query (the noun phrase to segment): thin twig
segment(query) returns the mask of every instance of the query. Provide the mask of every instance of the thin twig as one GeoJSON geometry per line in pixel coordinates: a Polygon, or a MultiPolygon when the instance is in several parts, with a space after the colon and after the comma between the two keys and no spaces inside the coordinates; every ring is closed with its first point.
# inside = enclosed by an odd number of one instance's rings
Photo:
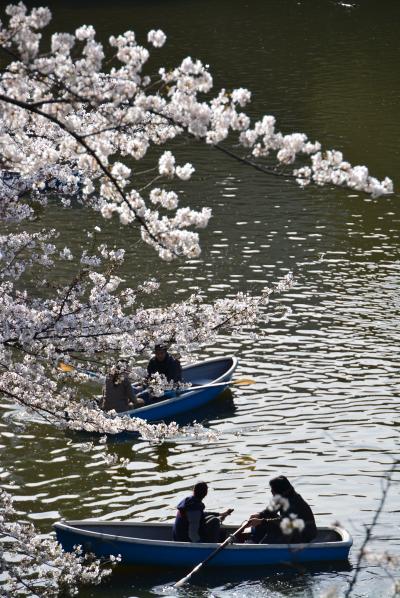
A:
{"type": "Polygon", "coordinates": [[[344,595],[344,598],[349,598],[356,583],[361,569],[361,563],[365,554],[365,549],[370,540],[371,540],[373,531],[383,510],[384,505],[391,485],[392,477],[399,462],[395,460],[385,477],[385,484],[377,510],[376,510],[371,524],[366,526],[365,536],[362,544],[359,550],[353,577],[344,595]]]}

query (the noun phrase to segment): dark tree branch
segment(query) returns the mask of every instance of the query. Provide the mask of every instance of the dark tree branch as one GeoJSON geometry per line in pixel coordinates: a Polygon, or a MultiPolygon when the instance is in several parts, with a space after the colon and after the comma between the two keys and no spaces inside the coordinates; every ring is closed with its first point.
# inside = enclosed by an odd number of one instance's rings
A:
{"type": "Polygon", "coordinates": [[[154,243],[161,247],[165,247],[162,241],[157,237],[153,235],[146,222],[135,210],[128,201],[123,189],[107,167],[103,163],[100,159],[97,154],[80,135],[70,129],[61,121],[52,115],[48,114],[26,102],[12,98],[3,94],[0,94],[0,101],[13,105],[42,117],[48,120],[59,127],[65,132],[75,139],[88,153],[95,161],[103,173],[112,183],[123,201],[133,213],[136,219],[145,230],[154,243]]]}

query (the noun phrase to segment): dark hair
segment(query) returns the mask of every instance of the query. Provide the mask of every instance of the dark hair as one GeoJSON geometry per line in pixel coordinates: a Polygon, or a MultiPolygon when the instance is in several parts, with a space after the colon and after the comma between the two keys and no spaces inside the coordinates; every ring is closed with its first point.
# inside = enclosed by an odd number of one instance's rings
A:
{"type": "Polygon", "coordinates": [[[204,482],[199,482],[195,484],[193,491],[194,496],[200,499],[204,498],[207,494],[208,490],[208,485],[204,482]]]}
{"type": "Polygon", "coordinates": [[[167,344],[165,343],[159,343],[155,345],[154,349],[155,351],[160,350],[168,351],[167,350],[167,344]]]}
{"type": "Polygon", "coordinates": [[[294,493],[295,489],[286,477],[282,475],[274,478],[269,481],[270,488],[273,492],[282,496],[288,496],[294,493]]]}

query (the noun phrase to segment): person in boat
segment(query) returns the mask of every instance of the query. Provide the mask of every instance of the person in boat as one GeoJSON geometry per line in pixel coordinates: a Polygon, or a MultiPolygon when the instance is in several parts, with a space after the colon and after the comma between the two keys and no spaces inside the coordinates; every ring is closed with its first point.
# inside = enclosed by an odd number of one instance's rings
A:
{"type": "Polygon", "coordinates": [[[251,516],[249,523],[252,527],[250,539],[255,543],[306,543],[311,541],[317,536],[317,530],[313,513],[311,508],[301,495],[297,493],[292,485],[285,476],[281,475],[270,480],[269,483],[272,495],[277,498],[277,502],[281,506],[276,512],[270,510],[268,507],[259,513],[256,513],[251,516]],[[304,527],[300,529],[301,526],[294,528],[291,524],[295,519],[299,519],[304,523],[304,527]],[[284,533],[285,526],[287,525],[289,533],[284,533]]]}
{"type": "Polygon", "coordinates": [[[229,509],[222,513],[216,513],[206,512],[204,503],[202,502],[208,492],[208,485],[204,482],[197,482],[194,487],[192,495],[187,497],[180,501],[177,507],[177,512],[173,528],[173,538],[175,541],[188,542],[219,542],[221,539],[221,524],[226,517],[233,512],[233,509],[229,509]]]}
{"type": "Polygon", "coordinates": [[[149,361],[147,368],[147,373],[149,378],[156,373],[162,374],[166,377],[168,382],[172,382],[177,383],[182,381],[182,370],[180,362],[178,360],[168,353],[166,344],[162,343],[155,344],[154,351],[155,355],[149,361]]]}
{"type": "Polygon", "coordinates": [[[143,398],[137,397],[127,373],[125,369],[125,364],[120,361],[117,365],[110,369],[103,388],[102,410],[107,411],[114,410],[118,413],[126,411],[144,405],[143,398]]]}

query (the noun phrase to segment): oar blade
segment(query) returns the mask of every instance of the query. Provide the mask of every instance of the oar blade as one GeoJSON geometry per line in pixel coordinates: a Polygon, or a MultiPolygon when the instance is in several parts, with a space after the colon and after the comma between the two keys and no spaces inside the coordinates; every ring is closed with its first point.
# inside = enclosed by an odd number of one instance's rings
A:
{"type": "Polygon", "coordinates": [[[179,588],[183,586],[186,582],[190,580],[194,573],[196,573],[202,567],[212,559],[226,546],[233,541],[236,536],[248,526],[248,521],[246,521],[233,533],[227,537],[225,541],[220,544],[206,559],[201,562],[186,576],[174,584],[173,588],[179,588]]]}
{"type": "Polygon", "coordinates": [[[248,385],[255,384],[256,382],[255,380],[246,378],[240,378],[242,379],[238,379],[231,382],[231,384],[236,385],[248,385]]]}
{"type": "Polygon", "coordinates": [[[188,575],[177,582],[175,583],[173,587],[176,588],[180,588],[190,579],[191,575],[190,573],[189,575],[188,575]]]}
{"type": "Polygon", "coordinates": [[[174,584],[175,589],[176,588],[180,588],[181,587],[190,580],[193,575],[202,567],[203,563],[204,562],[201,562],[187,575],[174,584]]]}
{"type": "Polygon", "coordinates": [[[61,362],[59,362],[58,367],[58,369],[64,372],[71,372],[75,370],[76,369],[72,366],[68,364],[61,362]]]}

